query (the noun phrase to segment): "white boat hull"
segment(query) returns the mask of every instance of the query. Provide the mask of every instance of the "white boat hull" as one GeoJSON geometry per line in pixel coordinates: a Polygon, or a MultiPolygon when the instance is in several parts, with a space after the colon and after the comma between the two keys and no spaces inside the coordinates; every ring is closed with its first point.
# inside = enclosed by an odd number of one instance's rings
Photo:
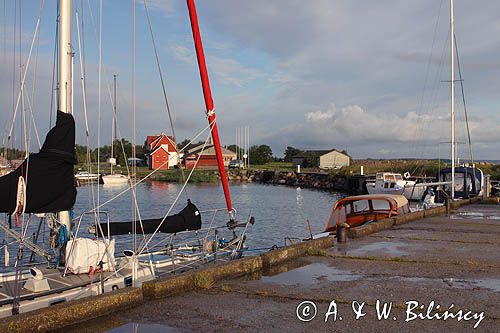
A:
{"type": "Polygon", "coordinates": [[[404,190],[404,188],[399,188],[401,187],[395,188],[378,188],[374,186],[371,186],[367,185],[367,190],[369,194],[386,194],[399,195],[403,194],[404,190]]]}
{"type": "Polygon", "coordinates": [[[418,201],[422,200],[422,197],[426,189],[426,186],[419,186],[417,183],[415,186],[415,182],[411,181],[409,181],[405,186],[403,195],[409,200],[418,200],[418,201]]]}
{"type": "Polygon", "coordinates": [[[112,175],[106,175],[102,177],[104,184],[111,185],[128,184],[129,180],[130,179],[126,176],[121,174],[116,174],[112,175]]]}

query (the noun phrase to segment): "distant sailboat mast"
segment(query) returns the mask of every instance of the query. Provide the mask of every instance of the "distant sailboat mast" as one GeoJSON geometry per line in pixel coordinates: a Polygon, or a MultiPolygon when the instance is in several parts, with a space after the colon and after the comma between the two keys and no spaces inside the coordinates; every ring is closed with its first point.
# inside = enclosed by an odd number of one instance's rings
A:
{"type": "Polygon", "coordinates": [[[454,0],[450,0],[450,28],[451,36],[450,34],[451,46],[451,160],[452,164],[451,169],[451,198],[454,199],[455,195],[455,123],[455,81],[454,54],[455,50],[454,39],[454,0]]]}
{"type": "Polygon", "coordinates": [[[211,131],[218,165],[218,169],[220,174],[225,197],[227,207],[230,219],[233,219],[233,212],[229,189],[228,182],[221,149],[216,120],[215,112],[206,65],[200,33],[194,0],[187,0],[187,5],[188,7],[192,30],[199,68],[207,114],[209,124],[213,124],[211,131]]]}
{"type": "MultiPolygon", "coordinates": [[[[61,112],[72,114],[73,97],[72,84],[72,62],[73,58],[72,47],[72,1],[64,0],[59,0],[59,85],[58,108],[61,112]]],[[[69,211],[62,211],[58,213],[60,222],[65,225],[69,233],[71,229],[71,221],[69,211]]]]}

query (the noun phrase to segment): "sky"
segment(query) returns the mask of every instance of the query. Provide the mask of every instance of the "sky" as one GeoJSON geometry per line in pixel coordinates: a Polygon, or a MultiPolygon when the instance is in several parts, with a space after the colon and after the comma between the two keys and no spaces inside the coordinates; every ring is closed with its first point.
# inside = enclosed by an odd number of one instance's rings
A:
{"type": "MultiPolygon", "coordinates": [[[[236,141],[236,127],[250,126],[250,144],[269,144],[276,156],[281,156],[288,145],[302,149],[329,149],[346,150],[354,158],[450,158],[450,9],[448,0],[399,1],[395,0],[324,0],[306,1],[284,0],[212,0],[197,2],[198,15],[222,143],[228,146],[236,141]]],[[[74,24],[78,13],[80,28],[73,31],[74,67],[74,113],[77,124],[77,143],[85,144],[85,122],[89,128],[89,140],[91,147],[111,142],[112,94],[113,73],[118,75],[117,102],[118,124],[120,136],[133,140],[132,112],[135,103],[135,141],[142,145],[147,135],[171,132],[143,0],[135,2],[135,75],[132,75],[132,1],[104,0],[102,8],[102,42],[101,89],[99,93],[99,38],[101,13],[98,0],[74,0],[74,24]],[[87,118],[84,114],[81,70],[83,62],[85,66],[87,118]],[[135,99],[131,88],[134,77],[135,99]]],[[[11,126],[14,106],[19,94],[20,64],[28,68],[25,87],[25,122],[36,124],[41,141],[50,126],[56,0],[37,1],[3,0],[1,23],[2,39],[0,92],[4,138],[11,126]],[[38,16],[40,26],[29,63],[28,58],[38,16]]],[[[500,105],[500,18],[500,2],[496,0],[456,0],[455,5],[455,29],[474,157],[478,159],[500,159],[500,118],[498,112],[500,105]]],[[[178,141],[195,136],[207,126],[203,98],[186,4],[183,0],[147,0],[147,6],[178,141]]],[[[469,159],[469,151],[460,83],[456,84],[456,132],[459,157],[469,159]]],[[[21,111],[13,124],[13,140],[16,146],[23,144],[21,111]]],[[[31,126],[31,149],[36,150],[34,126],[31,126]]]]}

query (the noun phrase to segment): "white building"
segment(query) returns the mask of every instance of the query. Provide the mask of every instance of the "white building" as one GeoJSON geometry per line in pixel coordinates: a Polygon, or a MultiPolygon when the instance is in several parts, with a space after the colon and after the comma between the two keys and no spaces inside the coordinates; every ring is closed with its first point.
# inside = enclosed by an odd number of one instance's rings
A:
{"type": "Polygon", "coordinates": [[[344,153],[338,151],[334,149],[330,150],[317,150],[303,151],[301,154],[295,155],[292,159],[294,166],[300,165],[303,167],[318,167],[322,169],[331,169],[338,168],[350,165],[350,156],[344,153]]]}

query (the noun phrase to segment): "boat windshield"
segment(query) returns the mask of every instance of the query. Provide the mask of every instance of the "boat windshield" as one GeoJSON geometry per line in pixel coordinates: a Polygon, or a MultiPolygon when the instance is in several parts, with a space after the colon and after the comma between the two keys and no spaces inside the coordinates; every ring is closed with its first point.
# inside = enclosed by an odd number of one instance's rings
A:
{"type": "Polygon", "coordinates": [[[402,180],[402,176],[399,174],[395,175],[396,182],[397,181],[398,181],[402,180]]]}
{"type": "Polygon", "coordinates": [[[391,174],[387,175],[385,175],[384,178],[385,181],[389,181],[394,182],[395,180],[395,175],[391,174]]]}
{"type": "Polygon", "coordinates": [[[372,210],[370,208],[370,204],[368,200],[358,200],[360,201],[355,201],[351,207],[352,207],[352,209],[350,213],[355,213],[368,211],[372,210]]]}
{"type": "MultiPolygon", "coordinates": [[[[455,191],[460,192],[464,191],[464,174],[462,173],[455,173],[455,191]]],[[[444,181],[449,182],[451,182],[451,173],[446,173],[444,176],[444,181]]],[[[445,191],[450,191],[451,186],[447,183],[444,187],[445,191]]],[[[470,175],[468,175],[468,178],[467,183],[472,185],[472,181],[470,175]]]]}

